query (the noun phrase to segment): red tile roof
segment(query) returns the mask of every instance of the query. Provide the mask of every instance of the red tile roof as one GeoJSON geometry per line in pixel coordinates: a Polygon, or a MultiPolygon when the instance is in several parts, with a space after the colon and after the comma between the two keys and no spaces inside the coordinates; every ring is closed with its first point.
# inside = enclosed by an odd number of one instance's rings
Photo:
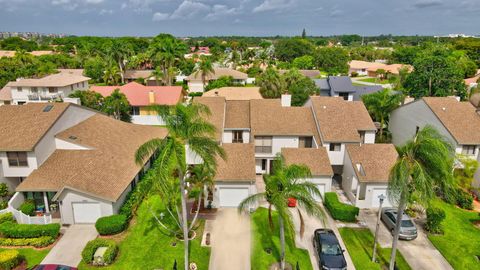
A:
{"type": "Polygon", "coordinates": [[[125,94],[131,106],[148,106],[153,104],[162,105],[173,105],[181,101],[183,95],[182,86],[145,86],[141,84],[135,82],[131,82],[122,86],[93,86],[89,89],[101,94],[103,96],[109,96],[114,90],[118,88],[121,92],[125,94]],[[155,94],[155,102],[150,104],[149,97],[149,93],[152,92],[155,94]]]}

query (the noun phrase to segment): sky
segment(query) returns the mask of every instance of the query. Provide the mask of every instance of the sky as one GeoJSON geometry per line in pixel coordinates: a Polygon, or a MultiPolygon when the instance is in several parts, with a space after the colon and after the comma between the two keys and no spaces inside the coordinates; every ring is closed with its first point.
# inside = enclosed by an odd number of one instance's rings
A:
{"type": "Polygon", "coordinates": [[[189,36],[238,35],[251,36],[300,35],[304,27],[308,35],[330,35],[345,34],[374,35],[382,34],[405,35],[443,35],[453,33],[480,34],[480,0],[0,0],[0,31],[59,33],[75,35],[122,36],[153,36],[159,33],[169,33],[180,37],[189,36]]]}

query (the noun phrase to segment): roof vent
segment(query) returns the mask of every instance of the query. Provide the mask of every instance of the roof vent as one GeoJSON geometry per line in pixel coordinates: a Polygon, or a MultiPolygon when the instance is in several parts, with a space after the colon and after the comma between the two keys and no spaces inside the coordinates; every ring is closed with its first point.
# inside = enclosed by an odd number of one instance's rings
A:
{"type": "Polygon", "coordinates": [[[44,107],[43,112],[47,112],[51,111],[51,110],[53,107],[53,105],[48,105],[44,107]]]}
{"type": "Polygon", "coordinates": [[[321,108],[326,109],[327,107],[325,105],[321,108]]]}
{"type": "Polygon", "coordinates": [[[68,137],[68,138],[72,140],[76,140],[78,138],[76,136],[72,135],[68,137]]]}
{"type": "Polygon", "coordinates": [[[441,110],[446,111],[446,108],[444,107],[441,108],[443,109],[441,110]]]}

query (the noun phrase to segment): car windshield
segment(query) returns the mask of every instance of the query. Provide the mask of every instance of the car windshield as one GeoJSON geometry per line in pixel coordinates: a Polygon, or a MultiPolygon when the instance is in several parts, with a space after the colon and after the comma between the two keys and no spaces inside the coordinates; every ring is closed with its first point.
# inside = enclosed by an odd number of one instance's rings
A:
{"type": "Polygon", "coordinates": [[[322,254],[329,255],[341,255],[342,251],[339,245],[337,244],[323,244],[322,247],[322,251],[321,249],[322,254]]]}
{"type": "Polygon", "coordinates": [[[414,227],[414,225],[412,221],[410,220],[402,220],[401,225],[401,227],[414,227]]]}

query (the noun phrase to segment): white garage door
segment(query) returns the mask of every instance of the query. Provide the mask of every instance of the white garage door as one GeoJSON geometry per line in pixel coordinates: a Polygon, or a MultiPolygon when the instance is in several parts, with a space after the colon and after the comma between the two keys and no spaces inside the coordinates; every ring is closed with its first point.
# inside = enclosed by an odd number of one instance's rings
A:
{"type": "Polygon", "coordinates": [[[95,223],[98,218],[101,217],[101,213],[100,204],[98,203],[93,203],[79,202],[77,203],[72,203],[73,212],[74,218],[74,222],[77,223],[95,223]]]}
{"type": "MultiPolygon", "coordinates": [[[[318,189],[322,195],[322,197],[323,197],[325,193],[326,185],[324,184],[318,184],[316,185],[318,189]]],[[[320,202],[321,201],[322,201],[321,197],[315,196],[314,196],[316,201],[320,202]]]]}
{"type": "Polygon", "coordinates": [[[220,207],[237,207],[240,203],[243,200],[249,196],[249,189],[247,188],[220,188],[219,195],[220,207]]]}
{"type": "Polygon", "coordinates": [[[386,198],[383,203],[382,207],[391,207],[390,201],[387,198],[387,189],[385,188],[374,188],[372,194],[372,207],[379,207],[380,202],[378,198],[382,193],[385,197],[386,198]]]}

